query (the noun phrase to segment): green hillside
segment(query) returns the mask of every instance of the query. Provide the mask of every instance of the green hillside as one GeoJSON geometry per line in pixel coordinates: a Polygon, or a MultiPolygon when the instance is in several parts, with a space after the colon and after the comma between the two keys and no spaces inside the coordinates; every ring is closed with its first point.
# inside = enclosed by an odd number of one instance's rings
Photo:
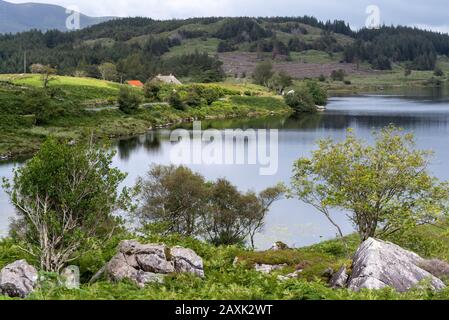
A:
{"type": "Polygon", "coordinates": [[[140,108],[132,114],[126,114],[118,108],[117,101],[121,87],[119,83],[89,78],[81,78],[65,76],[53,76],[47,90],[42,90],[42,80],[40,75],[27,75],[5,74],[0,76],[0,157],[5,160],[37,151],[42,141],[50,135],[75,140],[83,139],[92,135],[98,139],[133,135],[143,133],[154,127],[178,123],[191,118],[202,119],[267,116],[275,114],[287,114],[291,111],[280,98],[262,87],[250,84],[230,84],[186,85],[175,87],[184,100],[188,98],[188,92],[198,87],[212,95],[208,104],[200,100],[193,105],[178,110],[172,107],[167,102],[174,87],[164,85],[160,103],[155,103],[145,98],[142,88],[129,88],[142,99],[140,108]]]}

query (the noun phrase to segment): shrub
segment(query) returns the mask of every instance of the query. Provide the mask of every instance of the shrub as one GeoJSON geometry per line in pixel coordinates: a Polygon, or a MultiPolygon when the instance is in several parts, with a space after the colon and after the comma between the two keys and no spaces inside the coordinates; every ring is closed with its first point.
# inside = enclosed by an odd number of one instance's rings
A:
{"type": "Polygon", "coordinates": [[[36,123],[37,125],[41,125],[46,124],[49,122],[62,112],[62,109],[58,107],[53,104],[50,96],[46,90],[40,89],[34,89],[27,92],[24,99],[24,109],[31,113],[35,115],[36,123]]]}
{"type": "Polygon", "coordinates": [[[127,86],[121,86],[119,94],[118,102],[119,108],[121,111],[127,114],[131,114],[136,112],[138,110],[142,100],[141,96],[135,91],[131,88],[127,86]]]}
{"type": "Polygon", "coordinates": [[[269,61],[263,61],[265,62],[260,62],[256,67],[254,71],[252,76],[254,80],[254,83],[259,85],[268,86],[268,84],[269,80],[273,77],[274,73],[272,63],[269,61]]]}
{"type": "Polygon", "coordinates": [[[295,165],[292,188],[299,199],[317,208],[337,229],[341,237],[343,237],[341,230],[330,215],[330,208],[345,210],[353,223],[362,241],[372,237],[380,237],[409,229],[419,224],[433,222],[443,215],[447,214],[449,189],[447,184],[440,182],[428,172],[429,152],[416,149],[413,135],[403,135],[391,125],[375,134],[375,145],[368,145],[349,131],[346,140],[342,142],[335,142],[329,139],[320,141],[318,150],[312,153],[312,158],[300,158],[295,165]]]}
{"type": "Polygon", "coordinates": [[[327,104],[328,98],[326,90],[321,87],[317,82],[313,81],[307,81],[306,83],[306,87],[312,96],[314,101],[315,105],[324,106],[328,105],[327,104]]]}
{"type": "Polygon", "coordinates": [[[168,99],[168,102],[172,108],[179,110],[185,110],[185,106],[183,101],[182,100],[180,95],[177,91],[173,90],[170,95],[168,99]]]}
{"type": "Polygon", "coordinates": [[[200,95],[195,90],[191,89],[187,92],[186,98],[185,96],[184,102],[187,106],[192,107],[197,107],[201,105],[202,104],[202,100],[200,95]]]}
{"type": "Polygon", "coordinates": [[[158,228],[165,234],[175,233],[187,236],[199,236],[216,245],[223,245],[242,244],[248,237],[254,247],[254,235],[263,228],[265,217],[272,204],[282,196],[284,189],[281,185],[267,189],[259,194],[239,192],[236,187],[226,180],[221,179],[216,182],[207,182],[201,175],[193,173],[190,169],[183,167],[174,167],[154,166],[145,178],[139,180],[140,193],[139,198],[141,205],[136,214],[143,227],[156,223],[158,228]]]}
{"type": "Polygon", "coordinates": [[[444,73],[442,69],[438,67],[436,67],[434,71],[434,75],[437,77],[441,77],[444,76],[444,73]]]}
{"type": "Polygon", "coordinates": [[[344,81],[344,80],[346,76],[346,72],[344,70],[340,69],[338,70],[336,70],[332,71],[331,75],[331,79],[334,81],[344,81]]]}
{"type": "Polygon", "coordinates": [[[155,81],[147,81],[144,87],[144,94],[145,98],[146,98],[153,102],[157,102],[161,100],[159,95],[161,90],[161,85],[159,82],[155,81]]]}
{"type": "Polygon", "coordinates": [[[309,90],[305,87],[300,87],[293,92],[287,93],[284,97],[285,103],[290,107],[297,113],[304,113],[315,112],[317,111],[314,99],[312,95],[309,90]]]}

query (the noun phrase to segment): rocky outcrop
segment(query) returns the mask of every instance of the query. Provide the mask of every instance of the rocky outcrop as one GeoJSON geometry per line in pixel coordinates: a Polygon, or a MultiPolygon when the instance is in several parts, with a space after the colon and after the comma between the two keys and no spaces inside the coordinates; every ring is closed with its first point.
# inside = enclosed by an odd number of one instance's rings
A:
{"type": "Polygon", "coordinates": [[[191,273],[204,278],[204,269],[202,259],[192,250],[180,247],[170,248],[162,244],[142,244],[133,240],[127,240],[120,243],[117,254],[92,278],[91,282],[98,280],[103,274],[111,281],[117,282],[125,280],[130,280],[136,283],[139,287],[143,287],[149,283],[162,283],[167,274],[180,273],[191,273]]]}
{"type": "Polygon", "coordinates": [[[381,289],[389,286],[400,292],[404,292],[409,290],[418,285],[423,281],[428,281],[429,285],[435,290],[439,290],[445,288],[444,283],[439,279],[421,267],[425,260],[416,254],[406,250],[394,244],[370,238],[360,246],[353,260],[352,274],[348,283],[348,287],[354,291],[358,291],[362,289],[381,289]]]}
{"type": "Polygon", "coordinates": [[[302,270],[298,270],[294,272],[286,275],[280,275],[278,276],[278,280],[281,281],[281,282],[299,278],[302,272],[302,270]]]}
{"type": "Polygon", "coordinates": [[[338,272],[333,275],[329,283],[332,288],[336,289],[341,288],[345,288],[347,284],[348,278],[349,280],[349,274],[348,276],[347,270],[345,266],[343,266],[338,272]]]}
{"type": "Polygon", "coordinates": [[[10,297],[15,297],[24,298],[34,291],[38,283],[38,273],[36,269],[32,266],[28,264],[25,260],[19,260],[3,268],[0,273],[0,294],[6,295],[10,297]]]}
{"type": "Polygon", "coordinates": [[[179,247],[173,247],[170,252],[171,257],[174,264],[174,268],[177,273],[190,273],[195,274],[200,277],[204,277],[204,269],[202,260],[193,250],[185,248],[179,247]]]}
{"type": "Polygon", "coordinates": [[[277,271],[287,267],[287,264],[277,265],[260,264],[256,264],[255,266],[255,270],[258,272],[266,274],[269,274],[275,271],[277,271]]]}

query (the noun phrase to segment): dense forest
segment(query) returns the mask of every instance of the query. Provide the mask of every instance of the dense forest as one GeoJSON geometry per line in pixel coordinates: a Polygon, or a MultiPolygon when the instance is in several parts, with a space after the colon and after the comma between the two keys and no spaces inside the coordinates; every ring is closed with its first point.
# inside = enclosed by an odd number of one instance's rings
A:
{"type": "Polygon", "coordinates": [[[205,82],[220,81],[224,76],[218,54],[224,52],[256,52],[262,54],[270,53],[274,59],[279,55],[289,57],[292,52],[300,52],[313,49],[331,54],[338,52],[343,53],[344,61],[349,63],[369,62],[373,68],[383,70],[391,68],[393,63],[405,63],[410,69],[431,70],[435,68],[437,55],[449,55],[449,35],[405,27],[384,27],[374,30],[363,29],[355,32],[343,21],[332,21],[322,22],[312,17],[299,17],[253,18],[246,17],[236,18],[199,18],[159,21],[147,18],[129,18],[113,20],[74,32],[47,31],[43,32],[35,30],[21,33],[0,35],[0,73],[20,73],[24,71],[24,57],[26,57],[28,72],[31,65],[36,63],[53,66],[62,75],[83,75],[98,78],[102,77],[98,67],[105,63],[113,63],[116,68],[116,80],[136,78],[143,81],[158,73],[172,73],[180,77],[188,77],[195,81],[205,82]],[[216,43],[213,52],[206,52],[200,47],[193,52],[181,49],[189,47],[192,40],[198,40],[206,44],[216,43]]]}

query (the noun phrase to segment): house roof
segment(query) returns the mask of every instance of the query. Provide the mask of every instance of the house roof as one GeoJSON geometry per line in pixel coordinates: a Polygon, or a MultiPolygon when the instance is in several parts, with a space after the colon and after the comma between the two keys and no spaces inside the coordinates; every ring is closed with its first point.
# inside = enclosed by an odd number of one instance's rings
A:
{"type": "Polygon", "coordinates": [[[132,86],[139,87],[143,87],[144,85],[141,81],[137,80],[129,80],[131,81],[127,81],[127,84],[132,86]]]}
{"type": "Polygon", "coordinates": [[[159,74],[153,79],[161,81],[165,83],[170,84],[182,85],[182,84],[175,76],[171,74],[167,76],[159,74]]]}

